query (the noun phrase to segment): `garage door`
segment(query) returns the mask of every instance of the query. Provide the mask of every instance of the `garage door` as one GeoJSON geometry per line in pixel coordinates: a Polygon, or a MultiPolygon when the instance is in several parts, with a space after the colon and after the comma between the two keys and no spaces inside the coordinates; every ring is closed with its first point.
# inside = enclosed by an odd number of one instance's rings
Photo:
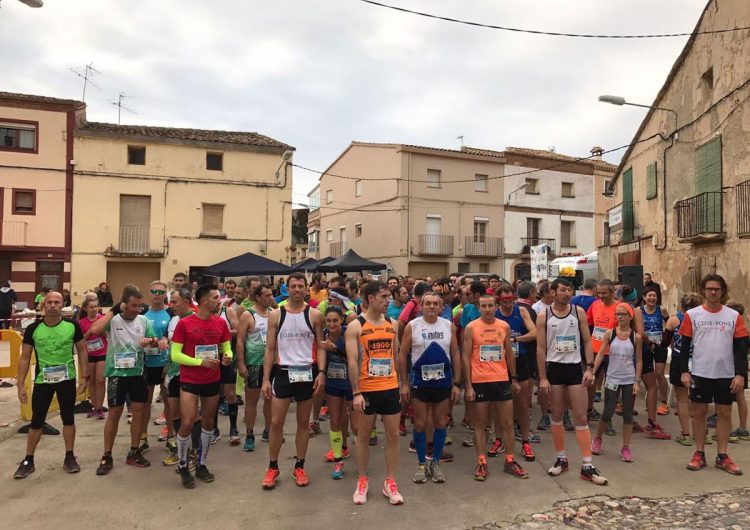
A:
{"type": "Polygon", "coordinates": [[[409,275],[418,278],[423,278],[430,277],[433,279],[448,276],[448,262],[413,262],[409,264],[409,275]]]}
{"type": "Polygon", "coordinates": [[[147,299],[146,293],[152,281],[160,279],[160,263],[156,262],[108,262],[107,267],[107,280],[114,299],[118,300],[122,293],[124,286],[130,284],[135,284],[147,299]]]}

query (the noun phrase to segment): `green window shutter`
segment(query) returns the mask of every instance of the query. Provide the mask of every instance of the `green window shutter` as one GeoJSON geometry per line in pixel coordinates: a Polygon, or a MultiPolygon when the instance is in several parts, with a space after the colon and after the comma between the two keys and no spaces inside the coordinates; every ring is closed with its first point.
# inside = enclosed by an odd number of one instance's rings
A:
{"type": "Polygon", "coordinates": [[[699,233],[716,233],[721,232],[723,223],[722,216],[722,196],[711,192],[721,192],[722,180],[722,149],[721,136],[718,136],[697,149],[694,154],[695,189],[696,195],[707,194],[698,200],[697,222],[699,233]]]}
{"type": "Polygon", "coordinates": [[[627,242],[633,240],[634,224],[633,193],[632,168],[630,168],[622,174],[623,198],[623,233],[622,240],[627,242]]]}
{"type": "Polygon", "coordinates": [[[646,199],[652,199],[657,197],[657,166],[655,161],[647,166],[646,191],[646,199]]]}

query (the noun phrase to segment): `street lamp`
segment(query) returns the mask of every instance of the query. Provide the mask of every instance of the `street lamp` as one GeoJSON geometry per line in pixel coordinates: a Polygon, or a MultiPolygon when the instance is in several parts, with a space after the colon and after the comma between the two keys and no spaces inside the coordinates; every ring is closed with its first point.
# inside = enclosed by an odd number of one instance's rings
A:
{"type": "Polygon", "coordinates": [[[598,97],[598,101],[619,106],[625,105],[651,109],[660,110],[672,113],[675,121],[675,131],[671,134],[674,134],[677,140],[677,113],[675,110],[667,108],[627,102],[623,96],[607,95],[602,95],[598,97]]]}
{"type": "Polygon", "coordinates": [[[513,194],[524,189],[530,185],[526,181],[523,185],[509,193],[506,203],[506,205],[510,205],[511,198],[513,194]]]}

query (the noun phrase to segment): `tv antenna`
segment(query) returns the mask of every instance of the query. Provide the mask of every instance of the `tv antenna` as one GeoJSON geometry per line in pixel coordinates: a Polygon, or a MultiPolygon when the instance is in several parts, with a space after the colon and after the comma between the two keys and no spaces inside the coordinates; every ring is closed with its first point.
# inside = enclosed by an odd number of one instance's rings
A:
{"type": "Polygon", "coordinates": [[[138,114],[135,111],[127,107],[122,104],[123,99],[132,98],[132,96],[129,96],[123,93],[120,93],[116,102],[112,100],[107,100],[112,104],[118,107],[118,125],[122,124],[121,123],[121,111],[124,110],[133,114],[138,114]]]}
{"type": "Polygon", "coordinates": [[[462,134],[460,137],[459,135],[456,139],[460,141],[460,148],[463,148],[464,146],[464,137],[462,134]]]}
{"type": "Polygon", "coordinates": [[[93,67],[93,62],[92,62],[85,66],[84,73],[82,73],[77,70],[73,68],[69,68],[69,70],[79,77],[84,80],[83,85],[83,90],[82,101],[86,102],[85,100],[87,85],[90,84],[99,90],[102,89],[91,80],[94,74],[102,74],[93,67]]]}

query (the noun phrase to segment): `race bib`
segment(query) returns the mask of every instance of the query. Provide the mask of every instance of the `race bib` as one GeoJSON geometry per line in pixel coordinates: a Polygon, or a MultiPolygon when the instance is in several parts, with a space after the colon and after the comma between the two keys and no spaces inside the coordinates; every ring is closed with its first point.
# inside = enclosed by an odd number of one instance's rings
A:
{"type": "Polygon", "coordinates": [[[58,366],[47,367],[43,368],[43,379],[44,383],[56,383],[64,381],[68,379],[68,370],[66,365],[62,365],[58,366]]]}
{"type": "Polygon", "coordinates": [[[661,344],[662,340],[662,332],[660,331],[647,331],[646,334],[650,342],[651,342],[657,345],[661,344]]]}
{"type": "Polygon", "coordinates": [[[481,362],[497,362],[501,361],[502,357],[502,346],[499,344],[492,344],[488,345],[480,345],[479,352],[479,357],[481,362]]]}
{"type": "Polygon", "coordinates": [[[218,345],[195,345],[195,358],[202,359],[209,359],[218,360],[218,345]]]}
{"type": "Polygon", "coordinates": [[[368,365],[368,375],[372,377],[387,377],[391,376],[392,372],[392,362],[390,358],[370,358],[368,365]]]}
{"type": "Polygon", "coordinates": [[[328,366],[327,373],[327,378],[331,379],[342,380],[347,380],[347,367],[344,363],[336,362],[330,362],[328,366]]]}
{"type": "Polygon", "coordinates": [[[611,382],[607,379],[606,378],[604,386],[606,390],[607,389],[613,391],[617,391],[619,386],[618,384],[611,382]]]}
{"type": "Polygon", "coordinates": [[[310,382],[313,380],[312,373],[312,366],[304,366],[302,367],[288,367],[288,376],[290,383],[306,382],[310,382]]]}
{"type": "Polygon", "coordinates": [[[421,375],[423,381],[431,381],[440,380],[445,378],[445,367],[443,362],[438,364],[424,365],[421,368],[421,375]]]}
{"type": "Polygon", "coordinates": [[[519,356],[519,343],[514,341],[514,342],[511,343],[512,349],[516,358],[517,357],[519,356]]]}
{"type": "Polygon", "coordinates": [[[115,369],[131,369],[135,367],[137,358],[137,352],[116,352],[114,355],[114,365],[115,369]]]}
{"type": "Polygon", "coordinates": [[[260,337],[261,339],[263,344],[266,344],[267,342],[267,332],[266,330],[262,330],[261,332],[260,330],[260,337]]]}
{"type": "Polygon", "coordinates": [[[152,347],[148,346],[150,347],[144,347],[144,351],[145,355],[149,356],[153,356],[161,354],[160,353],[160,351],[158,347],[152,347]]]}
{"type": "Polygon", "coordinates": [[[607,330],[607,328],[605,328],[597,326],[598,327],[594,327],[592,334],[592,339],[599,341],[602,341],[607,330]]]}
{"type": "Polygon", "coordinates": [[[104,347],[103,342],[101,338],[97,338],[88,341],[87,340],[85,344],[88,352],[92,352],[102,350],[104,347]]]}
{"type": "Polygon", "coordinates": [[[576,336],[574,335],[559,335],[555,337],[555,347],[557,353],[567,353],[576,351],[577,347],[576,336]]]}

